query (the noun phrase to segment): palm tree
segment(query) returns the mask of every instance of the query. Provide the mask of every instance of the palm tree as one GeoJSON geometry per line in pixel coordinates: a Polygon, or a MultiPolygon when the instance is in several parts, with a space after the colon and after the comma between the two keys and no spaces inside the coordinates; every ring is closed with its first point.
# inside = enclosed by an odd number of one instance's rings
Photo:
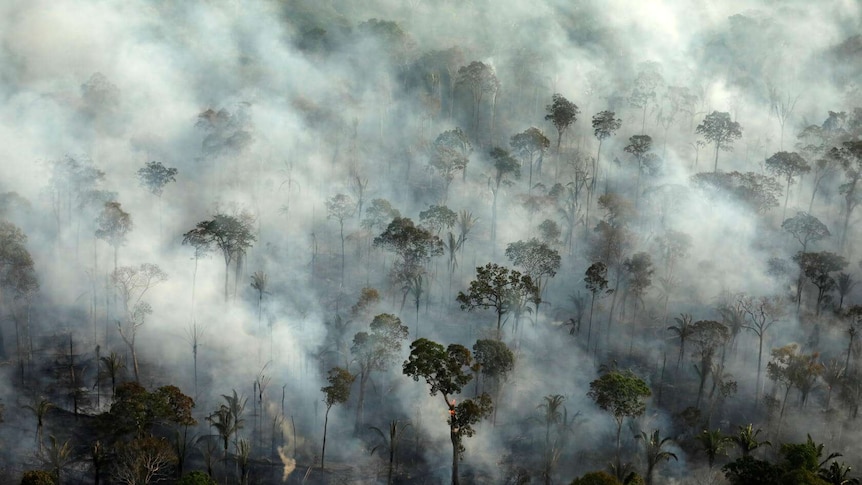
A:
{"type": "Polygon", "coordinates": [[[111,379],[112,391],[112,399],[115,393],[116,383],[122,372],[126,367],[125,361],[124,357],[112,351],[109,356],[101,357],[100,377],[108,377],[111,379]]]}
{"type": "Polygon", "coordinates": [[[757,435],[763,430],[759,428],[754,429],[752,423],[745,426],[739,426],[739,433],[729,438],[738,446],[744,457],[748,457],[753,451],[762,446],[771,446],[771,442],[767,440],[761,441],[757,441],[757,435]]]}
{"type": "Polygon", "coordinates": [[[677,365],[677,369],[678,371],[684,356],[685,347],[684,347],[686,339],[694,334],[694,329],[692,323],[692,315],[684,313],[674,319],[678,325],[670,326],[667,329],[673,333],[679,340],[680,348],[677,365]]]}
{"type": "Polygon", "coordinates": [[[384,447],[388,449],[389,456],[387,480],[387,485],[393,484],[393,474],[396,467],[396,457],[397,447],[407,428],[413,426],[409,423],[401,423],[398,419],[390,421],[388,437],[377,427],[371,426],[368,428],[374,431],[380,436],[384,443],[382,445],[378,445],[371,449],[371,455],[379,448],[384,447]]]}
{"type": "Polygon", "coordinates": [[[559,394],[549,395],[544,397],[545,402],[536,407],[542,412],[540,420],[545,424],[545,444],[544,469],[542,473],[544,477],[544,482],[546,485],[550,484],[553,469],[557,456],[555,443],[551,444],[550,433],[552,425],[559,425],[564,416],[565,408],[563,404],[565,397],[559,394]]]}
{"type": "Polygon", "coordinates": [[[72,446],[68,440],[60,445],[54,435],[49,436],[51,444],[49,447],[45,448],[44,453],[40,448],[40,457],[44,465],[50,467],[52,474],[58,485],[62,483],[61,476],[61,472],[71,461],[72,446]]]}
{"type": "Polygon", "coordinates": [[[31,411],[32,411],[37,420],[36,441],[39,447],[39,451],[41,454],[43,447],[43,438],[42,440],[44,419],[50,409],[55,406],[45,398],[41,398],[37,400],[35,398],[32,405],[25,405],[22,407],[31,411]]]}
{"type": "Polygon", "coordinates": [[[837,461],[833,461],[828,469],[824,468],[820,468],[818,475],[821,478],[831,485],[860,485],[862,482],[859,478],[852,478],[848,477],[851,470],[851,467],[845,465],[843,462],[839,464],[837,461]]]}
{"type": "Polygon", "coordinates": [[[661,438],[659,430],[657,429],[651,434],[641,431],[640,436],[644,443],[647,463],[647,469],[645,477],[646,485],[651,485],[653,473],[658,464],[664,461],[668,461],[672,458],[678,461],[678,457],[673,453],[662,449],[666,442],[671,441],[670,437],[661,438]]]}
{"type": "Polygon", "coordinates": [[[713,467],[715,459],[718,455],[722,455],[726,454],[726,450],[727,444],[731,441],[731,437],[723,435],[719,429],[711,431],[707,430],[703,430],[696,438],[703,447],[708,459],[709,469],[713,467]]]}
{"type": "Polygon", "coordinates": [[[237,460],[240,470],[240,485],[248,485],[248,476],[250,460],[251,446],[248,440],[244,439],[240,439],[236,444],[237,454],[237,460]]]}

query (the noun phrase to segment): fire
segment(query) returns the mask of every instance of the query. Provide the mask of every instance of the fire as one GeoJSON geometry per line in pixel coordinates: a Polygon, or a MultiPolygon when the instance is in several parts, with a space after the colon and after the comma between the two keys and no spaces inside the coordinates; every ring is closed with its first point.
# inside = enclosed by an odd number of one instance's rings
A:
{"type": "Polygon", "coordinates": [[[454,416],[455,413],[456,401],[455,399],[452,399],[450,404],[449,405],[449,412],[450,416],[454,416]]]}

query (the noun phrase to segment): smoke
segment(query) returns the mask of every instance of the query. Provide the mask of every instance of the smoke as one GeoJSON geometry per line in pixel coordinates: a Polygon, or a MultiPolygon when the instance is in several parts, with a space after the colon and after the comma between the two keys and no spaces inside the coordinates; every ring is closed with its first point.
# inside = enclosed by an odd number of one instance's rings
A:
{"type": "MultiPolygon", "coordinates": [[[[778,279],[767,270],[772,256],[789,261],[799,247],[780,227],[780,206],[759,215],[733,197],[715,197],[691,185],[690,176],[713,169],[713,145],[697,146],[694,128],[713,110],[726,111],[743,126],[743,137],[717,156],[720,170],[765,174],[764,159],[780,150],[796,150],[796,134],[809,124],[821,125],[831,111],[851,111],[859,101],[858,68],[838,47],[858,31],[862,10],[858,2],[761,2],[485,1],[340,1],[78,2],[74,8],[41,0],[0,5],[0,146],[4,146],[0,193],[15,192],[30,205],[6,210],[2,216],[23,228],[41,286],[31,314],[34,339],[70,333],[95,380],[95,351],[129,353],[115,326],[121,306],[112,297],[113,248],[93,235],[100,208],[54,186],[55,163],[72,156],[104,173],[89,189],[113,192],[135,224],[118,253],[118,266],[159,265],[170,277],[145,294],[153,312],[138,331],[137,347],[147,388],[174,383],[196,399],[199,419],[213,412],[234,389],[256,403],[244,430],[251,435],[278,428],[288,442],[277,448],[286,481],[295,468],[314,464],[323,428],[322,386],[330,366],[352,366],[352,336],[371,322],[348,314],[364,286],[381,291],[373,313],[395,312],[416,336],[469,346],[493,327],[493,311],[460,312],[453,299],[475,276],[474,268],[491,261],[506,265],[506,244],[535,237],[543,219],[566,225],[550,190],[577,183],[575,167],[599,155],[590,117],[603,110],[614,110],[624,125],[602,144],[598,188],[625,194],[637,209],[625,258],[643,250],[651,255],[657,271],[641,305],[618,294],[596,299],[592,346],[585,347],[586,316],[572,337],[562,323],[576,316],[575,299],[589,295],[582,282],[597,235],[592,228],[605,214],[593,204],[588,216],[582,205],[571,249],[557,244],[564,261],[536,313],[524,317],[516,336],[512,317],[503,328],[519,359],[498,403],[498,425],[481,424],[466,444],[465,469],[500,480],[501,455],[534,452],[544,442],[543,430],[535,423],[545,396],[560,394],[577,430],[566,453],[590,459],[609,450],[616,424],[585,395],[601,364],[633,368],[653,386],[680,386],[631,431],[679,428],[675,414],[694,404],[690,355],[676,371],[677,344],[665,330],[681,312],[697,320],[721,320],[715,306],[740,294],[784,297],[785,317],[765,336],[764,367],[771,349],[794,341],[831,359],[845,356],[847,330],[839,320],[796,314],[792,298],[796,275],[778,279]],[[478,218],[451,272],[443,256],[432,263],[419,311],[388,276],[394,256],[371,246],[381,228],[367,229],[360,213],[345,221],[346,278],[340,278],[342,242],[338,221],[328,216],[325,201],[340,192],[358,199],[355,180],[368,180],[363,209],[380,197],[418,223],[418,213],[441,201],[443,181],[427,168],[429,147],[439,133],[458,127],[468,132],[473,148],[465,179],[455,175],[445,205],[478,218]],[[543,115],[553,93],[561,93],[582,109],[563,141],[564,158],[548,151],[538,186],[527,187],[526,173],[499,193],[496,247],[491,244],[491,149],[533,125],[553,139],[557,130],[543,115]],[[252,213],[256,240],[238,270],[227,268],[229,303],[224,302],[225,263],[218,249],[197,259],[182,235],[217,212],[231,213],[252,213]],[[681,86],[698,99],[666,129],[661,124],[663,98],[644,111],[628,101],[639,74],[654,68],[662,86],[681,86]],[[469,90],[451,86],[459,68],[475,60],[493,67],[500,89],[476,106],[469,90]],[[650,135],[662,169],[640,176],[640,198],[634,197],[637,172],[625,145],[640,132],[650,135]],[[664,264],[658,241],[669,229],[691,235],[691,248],[675,262],[672,283],[659,290],[664,264]],[[137,171],[151,160],[179,170],[160,198],[138,185],[137,171]],[[770,105],[770,87],[797,104],[782,131],[770,105]],[[262,295],[249,286],[256,270],[268,275],[268,287],[262,295]],[[628,317],[609,323],[613,298],[628,317]],[[450,52],[453,66],[429,68],[450,52]],[[272,379],[257,396],[255,379],[272,379]],[[273,421],[296,417],[296,427],[273,421]],[[208,109],[224,118],[201,117],[208,109]]],[[[385,372],[374,373],[361,430],[397,419],[412,422],[410,457],[445,481],[450,447],[444,407],[424,384],[409,382],[399,371],[404,352],[385,372]]],[[[726,369],[740,386],[712,422],[752,420],[751,402],[770,389],[755,390],[757,339],[742,329],[726,369]]],[[[368,436],[353,432],[355,399],[330,411],[328,458],[368,467],[368,436]]],[[[812,210],[835,235],[813,246],[818,250],[836,250],[841,217],[840,174],[826,180],[812,210]]],[[[15,372],[3,372],[0,394],[6,409],[4,428],[23,443],[32,441],[27,416],[15,410],[15,372]]],[[[782,440],[798,439],[820,416],[812,406],[787,411],[782,440]]],[[[812,187],[808,174],[791,189],[787,215],[807,209],[812,187]]],[[[560,463],[560,479],[602,467],[594,461],[560,463]]],[[[858,270],[858,229],[852,225],[847,247],[848,273],[858,270]]],[[[666,474],[680,479],[697,461],[674,448],[680,459],[666,474]]],[[[2,321],[7,353],[18,359],[14,324],[2,321]]],[[[39,348],[34,358],[47,360],[56,350],[39,348]]],[[[846,430],[837,443],[850,443],[855,434],[846,430]]],[[[854,289],[846,305],[859,301],[854,289]]]]}

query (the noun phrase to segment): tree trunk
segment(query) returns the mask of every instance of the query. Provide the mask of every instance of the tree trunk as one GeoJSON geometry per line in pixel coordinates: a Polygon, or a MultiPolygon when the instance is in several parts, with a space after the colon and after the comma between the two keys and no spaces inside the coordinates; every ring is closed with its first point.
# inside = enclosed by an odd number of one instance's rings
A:
{"type": "Polygon", "coordinates": [[[452,444],[453,448],[452,465],[452,485],[459,485],[458,463],[459,459],[459,437],[455,431],[450,426],[450,437],[452,444]]]}
{"type": "Polygon", "coordinates": [[[717,168],[719,149],[719,144],[716,140],[715,145],[715,151],[714,168],[714,172],[718,172],[717,168]]]}
{"type": "Polygon", "coordinates": [[[364,369],[360,369],[359,392],[357,402],[355,422],[355,431],[357,434],[360,430],[363,422],[364,403],[366,386],[370,372],[364,369]]]}
{"type": "Polygon", "coordinates": [[[591,338],[592,325],[595,293],[591,292],[592,293],[590,309],[588,328],[588,336],[586,348],[589,349],[591,338]]]}
{"type": "Polygon", "coordinates": [[[321,459],[321,470],[325,469],[324,465],[326,442],[326,438],[328,422],[328,416],[331,406],[327,406],[325,416],[324,431],[322,448],[321,459]]]}

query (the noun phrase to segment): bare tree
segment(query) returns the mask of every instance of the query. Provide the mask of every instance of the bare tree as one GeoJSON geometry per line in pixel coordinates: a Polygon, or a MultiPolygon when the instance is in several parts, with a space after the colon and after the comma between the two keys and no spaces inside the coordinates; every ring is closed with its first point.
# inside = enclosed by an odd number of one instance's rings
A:
{"type": "Polygon", "coordinates": [[[145,263],[137,267],[126,266],[118,268],[112,275],[111,279],[121,298],[124,310],[124,319],[117,321],[118,330],[123,340],[129,348],[132,358],[135,380],[139,382],[139,367],[135,344],[138,330],[144,325],[147,315],[152,314],[152,307],[142,299],[150,288],[168,279],[167,274],[154,264],[145,263]]]}

